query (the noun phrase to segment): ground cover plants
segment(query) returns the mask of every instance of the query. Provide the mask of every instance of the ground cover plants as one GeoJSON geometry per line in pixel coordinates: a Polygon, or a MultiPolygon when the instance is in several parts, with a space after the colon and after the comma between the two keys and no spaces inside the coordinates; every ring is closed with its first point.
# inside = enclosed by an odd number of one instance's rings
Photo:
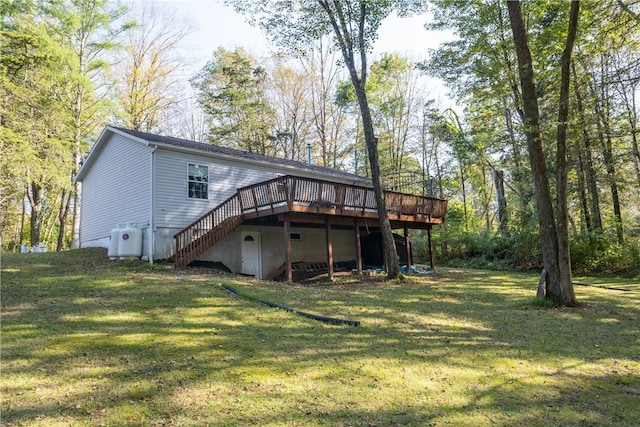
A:
{"type": "Polygon", "coordinates": [[[581,307],[558,309],[532,304],[538,279],[535,274],[448,269],[438,269],[436,274],[391,282],[340,277],[332,283],[289,284],[254,280],[201,269],[176,270],[137,262],[109,262],[103,249],[87,249],[58,253],[36,254],[2,254],[2,318],[1,425],[6,426],[232,426],[433,426],[456,425],[483,426],[635,426],[640,425],[640,279],[578,277],[576,291],[581,307]],[[303,311],[361,321],[358,327],[325,324],[227,293],[219,284],[228,284],[250,295],[282,303],[303,311]]]}

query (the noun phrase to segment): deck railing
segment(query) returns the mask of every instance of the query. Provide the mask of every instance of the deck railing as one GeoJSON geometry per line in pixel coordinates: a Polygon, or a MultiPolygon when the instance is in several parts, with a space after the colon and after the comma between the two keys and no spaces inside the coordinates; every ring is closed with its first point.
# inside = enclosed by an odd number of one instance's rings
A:
{"type": "MultiPolygon", "coordinates": [[[[376,215],[377,211],[374,190],[367,187],[292,176],[284,176],[238,189],[242,215],[262,216],[277,212],[288,211],[304,211],[308,212],[329,210],[336,215],[358,216],[367,213],[376,215]]],[[[385,203],[390,218],[396,219],[429,221],[435,219],[443,220],[446,214],[447,204],[445,200],[389,191],[385,191],[385,203]]]]}

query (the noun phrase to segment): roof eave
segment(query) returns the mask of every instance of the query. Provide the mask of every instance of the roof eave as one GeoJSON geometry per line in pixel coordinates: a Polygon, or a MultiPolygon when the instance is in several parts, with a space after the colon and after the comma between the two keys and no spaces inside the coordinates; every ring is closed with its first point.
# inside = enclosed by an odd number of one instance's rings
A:
{"type": "MultiPolygon", "coordinates": [[[[136,136],[112,126],[106,126],[84,161],[75,178],[75,182],[82,182],[86,175],[98,156],[100,151],[108,139],[114,134],[116,134],[147,146],[151,144],[171,151],[184,152],[241,163],[263,166],[270,168],[274,168],[274,163],[266,160],[256,159],[250,159],[235,155],[203,150],[193,147],[188,147],[168,143],[152,139],[147,139],[136,136]]],[[[335,174],[298,166],[280,163],[276,165],[281,170],[290,172],[293,174],[303,171],[313,177],[329,180],[338,180],[347,183],[367,183],[371,186],[371,179],[363,177],[335,174]]]]}
{"type": "MultiPolygon", "coordinates": [[[[154,145],[171,151],[186,152],[209,157],[254,165],[258,165],[273,168],[275,164],[265,160],[255,159],[250,159],[223,153],[207,151],[192,147],[186,147],[153,140],[155,141],[146,141],[154,145]]],[[[279,168],[293,173],[303,171],[315,177],[320,177],[326,179],[331,178],[335,180],[340,180],[351,183],[356,182],[370,182],[370,179],[354,175],[353,177],[314,170],[310,168],[301,169],[297,166],[284,164],[275,165],[279,168]]]]}

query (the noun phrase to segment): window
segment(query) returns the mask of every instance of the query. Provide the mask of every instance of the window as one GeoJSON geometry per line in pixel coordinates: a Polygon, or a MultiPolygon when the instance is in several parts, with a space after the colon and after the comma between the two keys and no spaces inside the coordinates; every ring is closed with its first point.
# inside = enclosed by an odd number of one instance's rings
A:
{"type": "Polygon", "coordinates": [[[208,166],[193,164],[188,164],[188,197],[198,199],[208,199],[208,185],[209,179],[208,166]]]}

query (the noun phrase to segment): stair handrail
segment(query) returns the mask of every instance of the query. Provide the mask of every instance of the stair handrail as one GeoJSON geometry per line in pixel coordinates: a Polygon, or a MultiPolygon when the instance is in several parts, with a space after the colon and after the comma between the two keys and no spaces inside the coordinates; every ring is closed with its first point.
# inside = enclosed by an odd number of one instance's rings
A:
{"type": "Polygon", "coordinates": [[[221,238],[238,225],[242,220],[239,198],[237,194],[234,194],[174,235],[175,249],[175,258],[176,266],[182,267],[187,265],[208,248],[204,244],[199,246],[206,248],[199,251],[197,243],[199,239],[205,238],[209,237],[210,243],[221,238]],[[226,228],[222,230],[215,230],[231,220],[235,220],[226,228]],[[218,235],[213,235],[213,231],[219,231],[218,235]]]}

